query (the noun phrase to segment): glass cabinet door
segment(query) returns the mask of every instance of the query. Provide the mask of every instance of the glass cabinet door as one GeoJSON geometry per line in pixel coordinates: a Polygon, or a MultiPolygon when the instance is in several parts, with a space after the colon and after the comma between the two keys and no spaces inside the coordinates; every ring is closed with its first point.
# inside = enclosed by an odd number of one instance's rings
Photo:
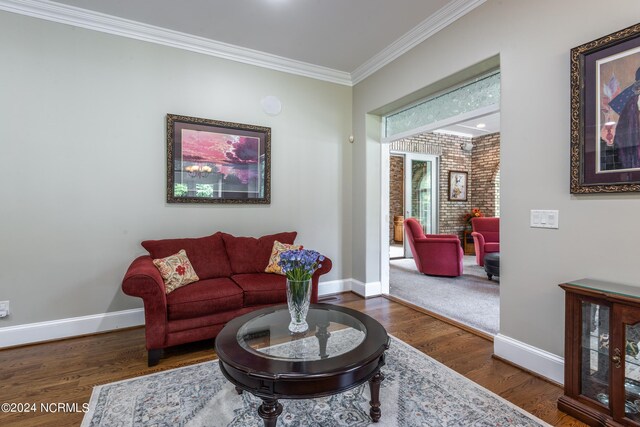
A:
{"type": "Polygon", "coordinates": [[[581,373],[580,394],[601,403],[606,407],[610,407],[609,385],[610,365],[609,349],[610,329],[610,310],[609,306],[586,301],[583,301],[581,307],[581,319],[582,323],[581,340],[581,360],[582,364],[581,373]]]}
{"type": "Polygon", "coordinates": [[[614,304],[613,317],[615,324],[616,335],[613,342],[611,363],[612,367],[612,390],[617,396],[613,404],[613,413],[614,419],[624,421],[624,425],[640,425],[640,350],[639,346],[640,336],[640,312],[637,307],[624,304],[614,304]]]}
{"type": "Polygon", "coordinates": [[[625,401],[625,417],[637,423],[640,423],[640,351],[639,347],[640,335],[640,323],[631,324],[624,324],[625,361],[624,366],[624,379],[625,401]]]}

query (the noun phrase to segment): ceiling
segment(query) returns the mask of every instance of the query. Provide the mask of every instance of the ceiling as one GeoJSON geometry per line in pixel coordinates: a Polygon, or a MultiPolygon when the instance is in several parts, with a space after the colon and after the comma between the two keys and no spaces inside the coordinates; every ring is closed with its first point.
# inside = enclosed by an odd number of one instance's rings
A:
{"type": "Polygon", "coordinates": [[[500,112],[495,112],[490,114],[472,119],[460,122],[444,127],[440,128],[433,132],[442,133],[460,136],[474,138],[498,132],[500,131],[500,112]],[[485,125],[482,127],[478,127],[478,125],[485,125]]]}
{"type": "Polygon", "coordinates": [[[431,29],[439,29],[438,24],[445,25],[458,18],[481,2],[476,0],[233,0],[58,0],[54,3],[63,4],[225,43],[311,64],[350,73],[425,22],[429,23],[431,29]]]}

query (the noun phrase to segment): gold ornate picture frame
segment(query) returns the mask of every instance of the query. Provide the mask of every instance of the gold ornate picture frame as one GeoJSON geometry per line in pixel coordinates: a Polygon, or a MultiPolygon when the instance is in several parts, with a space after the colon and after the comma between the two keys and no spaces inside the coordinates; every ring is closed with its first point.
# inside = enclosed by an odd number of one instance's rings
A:
{"type": "Polygon", "coordinates": [[[640,192],[640,120],[638,113],[640,106],[640,23],[571,49],[571,163],[570,192],[576,194],[634,192],[640,192]]]}
{"type": "Polygon", "coordinates": [[[270,154],[271,128],[265,127],[170,114],[167,114],[167,203],[256,204],[270,204],[270,154]]]}

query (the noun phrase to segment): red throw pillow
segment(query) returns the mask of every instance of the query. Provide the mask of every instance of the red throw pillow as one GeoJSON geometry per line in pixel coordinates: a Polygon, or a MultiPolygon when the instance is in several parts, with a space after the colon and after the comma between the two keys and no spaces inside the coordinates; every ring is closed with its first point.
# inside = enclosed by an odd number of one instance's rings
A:
{"type": "Polygon", "coordinates": [[[250,273],[260,273],[264,272],[269,262],[273,245],[276,240],[282,243],[289,244],[293,244],[298,232],[285,232],[276,234],[263,236],[259,238],[247,237],[237,237],[226,233],[222,233],[222,237],[225,245],[233,273],[237,274],[250,273]]]}
{"type": "Polygon", "coordinates": [[[222,233],[218,232],[213,235],[199,238],[168,239],[160,240],[148,240],[142,242],[142,245],[150,254],[153,259],[164,258],[177,253],[182,249],[185,250],[194,269],[200,280],[222,277],[229,277],[232,273],[231,267],[222,237],[222,233]]]}

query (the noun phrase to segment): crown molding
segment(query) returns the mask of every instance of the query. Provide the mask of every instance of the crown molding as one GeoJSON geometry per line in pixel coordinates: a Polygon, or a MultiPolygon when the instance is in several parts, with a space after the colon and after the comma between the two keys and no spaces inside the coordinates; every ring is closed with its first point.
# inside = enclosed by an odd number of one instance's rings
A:
{"type": "Polygon", "coordinates": [[[303,76],[348,86],[352,85],[350,73],[319,66],[233,45],[146,24],[46,0],[0,0],[0,10],[111,34],[172,47],[243,63],[292,74],[303,76]]]}
{"type": "Polygon", "coordinates": [[[350,73],[287,58],[255,50],[163,28],[46,0],[0,0],[0,10],[120,36],[167,46],[283,72],[343,85],[352,86],[360,82],[428,38],[485,2],[487,0],[454,0],[350,73]]]}
{"type": "Polygon", "coordinates": [[[485,2],[487,0],[454,0],[434,14],[415,27],[410,31],[387,47],[354,70],[351,74],[352,85],[354,85],[360,82],[411,49],[447,26],[468,13],[485,2]]]}

